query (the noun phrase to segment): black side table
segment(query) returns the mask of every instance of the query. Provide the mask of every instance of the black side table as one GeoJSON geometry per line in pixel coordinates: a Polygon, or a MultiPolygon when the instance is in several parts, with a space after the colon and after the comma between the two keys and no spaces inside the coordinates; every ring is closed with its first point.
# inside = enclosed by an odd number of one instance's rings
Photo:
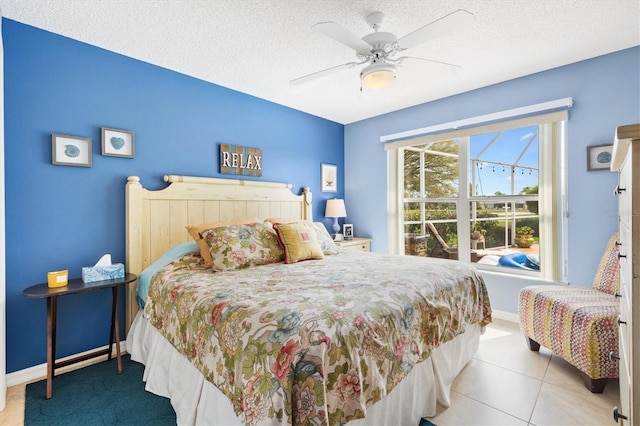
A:
{"type": "Polygon", "coordinates": [[[117,293],[118,287],[134,282],[138,277],[134,274],[128,273],[122,278],[86,283],[80,278],[68,280],[68,285],[63,287],[49,288],[47,283],[32,286],[22,291],[25,296],[31,298],[47,298],[47,375],[46,398],[50,399],[52,395],[52,381],[55,374],[55,369],[106,354],[110,360],[112,356],[112,347],[115,339],[117,358],[117,373],[122,374],[122,367],[118,318],[117,313],[117,293]],[[107,288],[112,288],[112,308],[109,348],[96,351],[60,362],[55,362],[56,334],[57,310],[57,297],[67,295],[85,293],[107,288]]]}

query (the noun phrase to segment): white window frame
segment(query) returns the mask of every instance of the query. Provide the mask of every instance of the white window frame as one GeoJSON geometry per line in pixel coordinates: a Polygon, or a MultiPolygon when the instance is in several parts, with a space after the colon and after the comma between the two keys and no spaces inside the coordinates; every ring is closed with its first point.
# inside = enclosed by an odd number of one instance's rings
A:
{"type": "MultiPolygon", "coordinates": [[[[530,276],[546,281],[567,282],[567,268],[566,243],[567,239],[566,152],[566,122],[568,118],[568,111],[564,109],[555,112],[545,113],[491,123],[448,132],[420,133],[430,128],[396,134],[403,138],[395,141],[392,134],[383,138],[388,155],[389,225],[389,247],[391,253],[404,254],[404,159],[400,152],[404,147],[445,140],[468,138],[474,135],[509,129],[538,125],[540,130],[539,157],[540,170],[539,183],[540,253],[542,267],[541,271],[531,271],[488,265],[474,264],[480,269],[522,276],[530,276]],[[546,142],[555,137],[554,143],[546,142]]],[[[471,197],[465,189],[468,185],[468,143],[460,143],[459,186],[457,218],[470,218],[470,202],[484,197],[471,197]]],[[[463,261],[470,261],[470,241],[466,238],[458,238],[458,256],[463,261]]],[[[463,220],[458,223],[458,235],[469,235],[470,227],[469,220],[463,220]]],[[[437,125],[433,129],[441,129],[443,125],[437,125]]]]}

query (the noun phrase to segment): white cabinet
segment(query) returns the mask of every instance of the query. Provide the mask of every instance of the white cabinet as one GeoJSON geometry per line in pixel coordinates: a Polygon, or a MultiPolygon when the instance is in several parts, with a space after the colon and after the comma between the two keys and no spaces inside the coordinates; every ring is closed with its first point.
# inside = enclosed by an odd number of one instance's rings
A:
{"type": "Polygon", "coordinates": [[[370,247],[371,239],[365,238],[359,238],[355,237],[351,240],[335,241],[336,245],[345,249],[361,251],[368,252],[370,251],[370,247]]]}
{"type": "Polygon", "coordinates": [[[616,131],[611,169],[619,173],[618,185],[615,192],[618,196],[619,240],[620,289],[619,346],[620,406],[614,408],[614,416],[621,425],[628,426],[636,425],[640,420],[640,124],[617,127],[616,131]]]}

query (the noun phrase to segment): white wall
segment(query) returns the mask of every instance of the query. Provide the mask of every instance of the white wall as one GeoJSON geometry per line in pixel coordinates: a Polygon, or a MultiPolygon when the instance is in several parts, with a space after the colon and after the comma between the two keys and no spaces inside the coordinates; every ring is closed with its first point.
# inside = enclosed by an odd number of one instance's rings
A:
{"type": "Polygon", "coordinates": [[[2,12],[0,7],[0,412],[5,408],[6,400],[6,294],[6,286],[5,279],[6,275],[5,260],[5,222],[4,218],[5,210],[4,187],[5,187],[4,178],[4,84],[2,31],[2,12]]]}

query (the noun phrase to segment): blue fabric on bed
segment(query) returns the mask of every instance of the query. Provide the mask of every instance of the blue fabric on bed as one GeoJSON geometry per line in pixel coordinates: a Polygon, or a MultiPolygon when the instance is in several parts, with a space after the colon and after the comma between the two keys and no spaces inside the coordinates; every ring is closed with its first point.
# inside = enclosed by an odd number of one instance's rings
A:
{"type": "Polygon", "coordinates": [[[136,298],[138,305],[142,308],[144,308],[151,280],[157,271],[171,262],[186,254],[194,252],[199,252],[199,247],[195,241],[191,241],[174,246],[170,249],[156,261],[143,270],[139,277],[136,292],[136,298]]]}

